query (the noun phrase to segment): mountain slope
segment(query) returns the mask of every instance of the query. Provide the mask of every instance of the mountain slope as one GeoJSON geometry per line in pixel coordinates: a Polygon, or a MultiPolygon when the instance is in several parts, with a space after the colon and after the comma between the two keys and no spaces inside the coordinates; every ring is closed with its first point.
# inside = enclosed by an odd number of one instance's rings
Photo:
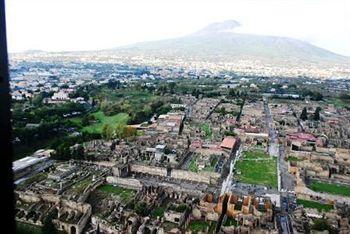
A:
{"type": "Polygon", "coordinates": [[[348,63],[350,60],[348,57],[342,56],[300,40],[282,37],[266,36],[235,33],[234,29],[240,25],[237,21],[225,21],[224,22],[212,24],[201,30],[193,34],[178,38],[147,42],[138,43],[113,49],[114,51],[122,54],[135,55],[141,55],[172,58],[179,57],[200,60],[233,61],[239,59],[254,59],[286,62],[287,61],[321,63],[325,62],[338,63],[348,63]]]}

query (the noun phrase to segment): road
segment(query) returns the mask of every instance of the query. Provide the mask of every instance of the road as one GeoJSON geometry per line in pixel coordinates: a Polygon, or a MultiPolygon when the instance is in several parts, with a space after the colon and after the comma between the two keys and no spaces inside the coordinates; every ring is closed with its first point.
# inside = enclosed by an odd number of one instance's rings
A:
{"type": "Polygon", "coordinates": [[[266,124],[268,128],[269,136],[269,155],[278,157],[277,163],[278,177],[278,191],[280,192],[281,208],[281,213],[277,217],[277,222],[278,228],[280,233],[287,234],[293,233],[293,229],[291,223],[291,219],[290,214],[295,207],[296,202],[293,194],[288,192],[294,192],[295,180],[293,176],[289,174],[288,169],[288,163],[285,159],[285,149],[283,144],[279,144],[278,134],[275,128],[271,112],[268,103],[268,97],[264,96],[263,98],[264,104],[264,108],[266,120],[266,124]]]}
{"type": "Polygon", "coordinates": [[[294,191],[295,189],[296,182],[296,178],[288,172],[288,161],[286,161],[285,154],[285,147],[282,143],[279,148],[280,155],[279,159],[279,163],[281,176],[281,187],[283,191],[294,191]]]}

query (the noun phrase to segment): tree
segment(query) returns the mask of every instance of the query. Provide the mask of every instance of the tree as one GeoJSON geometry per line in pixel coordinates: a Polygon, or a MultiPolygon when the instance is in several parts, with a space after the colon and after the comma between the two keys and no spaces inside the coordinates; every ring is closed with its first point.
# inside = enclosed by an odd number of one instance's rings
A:
{"type": "Polygon", "coordinates": [[[313,93],[312,97],[315,101],[319,101],[323,99],[323,96],[320,92],[316,91],[314,92],[313,93]]]}
{"type": "Polygon", "coordinates": [[[224,116],[226,114],[226,110],[225,107],[221,107],[219,111],[222,116],[224,116]]]}
{"type": "Polygon", "coordinates": [[[137,135],[137,131],[136,128],[129,126],[128,126],[124,128],[123,131],[123,138],[127,138],[132,136],[136,136],[137,135]]]}
{"type": "Polygon", "coordinates": [[[171,95],[172,94],[176,93],[175,92],[176,83],[175,82],[171,82],[168,84],[171,95]]]}
{"type": "Polygon", "coordinates": [[[308,119],[308,116],[306,107],[304,107],[300,116],[300,119],[304,121],[308,119]]]}
{"type": "Polygon", "coordinates": [[[235,89],[229,89],[229,96],[231,97],[235,97],[236,95],[235,89]]]}
{"type": "Polygon", "coordinates": [[[82,126],[86,126],[89,125],[89,116],[88,115],[84,115],[82,118],[81,122],[82,126]]]}
{"type": "Polygon", "coordinates": [[[56,217],[57,213],[57,212],[56,208],[55,211],[52,211],[48,214],[44,220],[42,229],[42,233],[45,234],[54,234],[58,233],[57,230],[52,222],[52,220],[56,217]]]}
{"type": "Polygon", "coordinates": [[[135,208],[134,209],[137,214],[143,216],[147,215],[148,211],[147,213],[147,203],[143,201],[139,201],[141,202],[137,202],[135,205],[135,208]]]}
{"type": "Polygon", "coordinates": [[[103,127],[102,132],[102,136],[105,140],[109,140],[113,138],[113,128],[108,124],[104,124],[103,127]]]}
{"type": "Polygon", "coordinates": [[[40,106],[41,105],[44,98],[43,94],[39,94],[35,96],[32,100],[32,104],[36,106],[40,106]]]}
{"type": "Polygon", "coordinates": [[[78,145],[74,150],[73,148],[72,154],[72,158],[75,159],[80,160],[84,159],[84,147],[82,145],[78,145]]]}
{"type": "Polygon", "coordinates": [[[56,151],[52,156],[54,159],[59,160],[66,160],[70,159],[71,155],[71,153],[70,149],[68,145],[64,143],[63,143],[58,146],[57,145],[56,151]]]}
{"type": "Polygon", "coordinates": [[[314,222],[314,223],[311,228],[313,230],[321,231],[328,230],[330,234],[331,233],[336,233],[336,232],[328,223],[326,219],[322,218],[320,219],[316,219],[314,222]]]}
{"type": "Polygon", "coordinates": [[[126,127],[127,126],[123,123],[118,123],[115,128],[115,135],[116,137],[121,139],[124,138],[124,131],[126,127]]]}
{"type": "Polygon", "coordinates": [[[320,119],[320,115],[321,107],[317,107],[314,113],[313,118],[315,121],[319,121],[320,119]]]}

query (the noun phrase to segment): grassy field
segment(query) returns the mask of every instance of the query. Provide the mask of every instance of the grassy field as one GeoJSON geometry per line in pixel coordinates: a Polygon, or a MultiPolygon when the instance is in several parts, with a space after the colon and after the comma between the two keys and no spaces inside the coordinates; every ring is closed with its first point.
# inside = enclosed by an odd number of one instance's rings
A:
{"type": "Polygon", "coordinates": [[[195,221],[191,221],[188,226],[188,229],[195,233],[202,231],[206,231],[206,228],[209,227],[209,223],[207,221],[197,220],[193,220],[195,221]]]}
{"type": "Polygon", "coordinates": [[[75,192],[73,193],[79,194],[83,192],[88,186],[88,185],[92,183],[92,180],[93,176],[88,176],[88,177],[74,184],[70,189],[70,191],[75,192]]]}
{"type": "Polygon", "coordinates": [[[207,138],[211,138],[212,136],[212,131],[209,124],[208,123],[204,123],[201,127],[201,130],[204,131],[206,139],[207,138]]]}
{"type": "Polygon", "coordinates": [[[163,217],[165,210],[165,208],[163,207],[157,207],[151,214],[151,216],[155,218],[158,217],[163,217]]]}
{"type": "Polygon", "coordinates": [[[312,181],[310,185],[310,188],[314,191],[319,192],[323,192],[337,195],[348,196],[350,197],[350,186],[341,185],[325,183],[320,182],[312,181]]]}
{"type": "Polygon", "coordinates": [[[334,208],[333,205],[328,204],[324,204],[314,201],[299,199],[297,199],[297,204],[305,206],[303,207],[306,208],[313,208],[318,210],[319,211],[327,211],[325,212],[332,210],[334,208]]]}
{"type": "Polygon", "coordinates": [[[188,169],[192,172],[198,172],[199,168],[198,170],[198,166],[197,163],[195,159],[192,159],[189,164],[188,169]]]}
{"type": "Polygon", "coordinates": [[[101,133],[104,125],[107,124],[108,124],[113,127],[120,123],[127,124],[127,122],[129,118],[128,114],[124,113],[120,113],[116,115],[110,116],[105,116],[103,112],[101,111],[99,111],[92,114],[98,121],[99,122],[85,127],[83,127],[82,131],[85,131],[91,133],[101,133]]]}
{"type": "Polygon", "coordinates": [[[350,108],[350,101],[349,99],[333,98],[326,101],[329,102],[327,103],[333,104],[337,107],[341,108],[345,107],[343,108],[350,108]]]}
{"type": "Polygon", "coordinates": [[[274,187],[277,187],[277,158],[270,158],[267,154],[262,151],[251,151],[249,152],[245,152],[242,160],[237,161],[236,168],[241,174],[237,175],[237,179],[241,182],[251,184],[262,185],[274,187]]]}
{"type": "Polygon", "coordinates": [[[252,151],[247,151],[243,153],[244,157],[244,159],[268,159],[270,156],[262,150],[256,150],[252,151]]]}
{"type": "Polygon", "coordinates": [[[134,190],[122,188],[120,187],[107,184],[104,184],[97,189],[100,191],[106,193],[115,194],[113,195],[118,195],[123,201],[127,203],[128,202],[133,199],[134,195],[135,195],[135,191],[134,190]]]}
{"type": "Polygon", "coordinates": [[[161,97],[154,94],[145,90],[132,90],[129,88],[125,89],[119,89],[118,91],[107,89],[100,90],[100,92],[97,98],[112,103],[118,103],[124,110],[137,111],[141,110],[148,106],[154,101],[162,99],[162,100],[166,99],[165,97],[161,97]]]}
{"type": "Polygon", "coordinates": [[[287,159],[287,161],[296,162],[303,161],[303,159],[293,156],[289,156],[287,159]]]}
{"type": "Polygon", "coordinates": [[[215,171],[215,167],[218,161],[218,160],[219,159],[215,158],[211,161],[210,165],[206,165],[203,170],[204,171],[214,172],[215,171]]]}

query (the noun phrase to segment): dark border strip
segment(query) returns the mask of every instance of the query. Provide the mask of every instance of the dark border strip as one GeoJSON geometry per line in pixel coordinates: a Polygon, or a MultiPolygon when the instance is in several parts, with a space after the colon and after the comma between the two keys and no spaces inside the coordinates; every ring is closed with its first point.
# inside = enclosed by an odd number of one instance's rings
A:
{"type": "Polygon", "coordinates": [[[11,137],[11,116],[10,107],[11,99],[9,85],[9,78],[8,59],[6,35],[5,6],[5,0],[0,0],[0,171],[2,175],[0,176],[1,184],[0,190],[1,192],[2,215],[1,222],[2,222],[1,229],[7,233],[15,233],[16,226],[14,216],[14,188],[12,166],[13,153],[11,137]]]}

